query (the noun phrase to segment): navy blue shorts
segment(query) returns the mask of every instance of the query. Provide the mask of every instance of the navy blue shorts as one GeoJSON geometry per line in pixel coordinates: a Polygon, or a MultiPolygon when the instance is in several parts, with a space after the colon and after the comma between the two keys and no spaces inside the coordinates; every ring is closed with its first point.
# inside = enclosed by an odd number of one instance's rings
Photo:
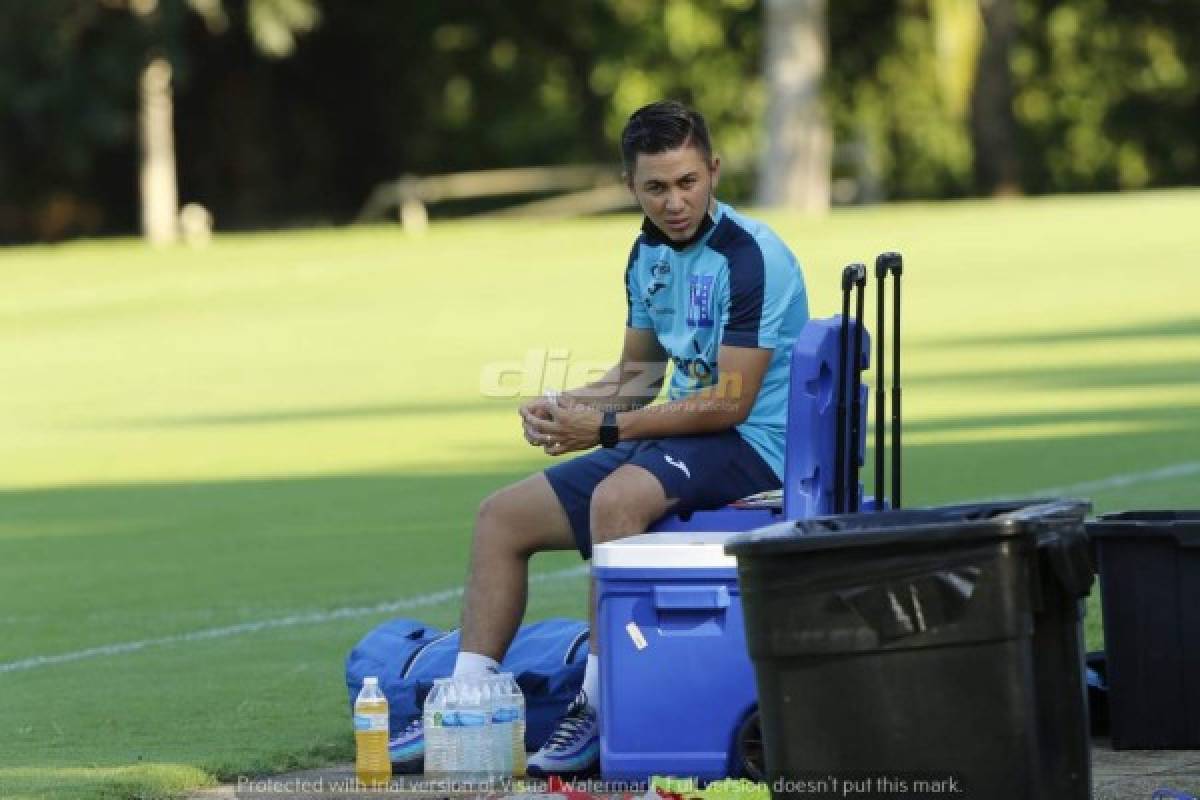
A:
{"type": "Polygon", "coordinates": [[[634,464],[647,470],[658,479],[667,497],[679,501],[672,509],[672,513],[720,508],[734,501],[756,493],[780,488],[781,483],[767,462],[733,429],[714,434],[623,441],[613,448],[599,448],[547,469],[544,473],[568,516],[579,551],[585,560],[591,557],[590,502],[595,487],[621,465],[634,464]]]}

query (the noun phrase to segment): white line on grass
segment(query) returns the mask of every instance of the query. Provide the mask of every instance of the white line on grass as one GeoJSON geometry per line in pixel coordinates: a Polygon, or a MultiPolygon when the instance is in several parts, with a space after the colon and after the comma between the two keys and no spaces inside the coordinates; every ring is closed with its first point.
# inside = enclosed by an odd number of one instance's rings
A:
{"type": "Polygon", "coordinates": [[[1122,488],[1142,483],[1152,482],[1200,474],[1200,461],[1181,463],[1145,472],[1124,474],[1102,479],[1065,486],[1041,489],[1031,493],[1031,495],[1054,495],[1063,496],[1122,488]]]}
{"type": "MultiPolygon", "coordinates": [[[[345,607],[326,611],[295,615],[151,639],[107,645],[54,655],[33,657],[13,662],[0,663],[0,674],[33,669],[102,656],[118,655],[138,651],[149,647],[230,637],[271,629],[324,622],[438,605],[462,597],[463,588],[455,588],[365,607],[345,607]]],[[[1200,474],[1200,461],[1181,463],[1153,470],[1123,474],[1067,486],[1044,488],[1029,492],[1028,496],[1066,496],[1122,488],[1134,485],[1200,474]]],[[[531,583],[541,583],[584,575],[589,570],[584,565],[530,576],[531,583]]]]}
{"type": "MultiPolygon", "coordinates": [[[[27,670],[77,661],[100,656],[109,656],[135,652],[149,647],[230,637],[271,629],[310,624],[316,624],[337,620],[439,605],[460,598],[465,591],[461,587],[416,596],[371,606],[345,607],[324,611],[293,615],[157,638],[100,646],[72,652],[45,656],[36,656],[12,662],[0,663],[0,674],[27,670]]],[[[588,574],[586,565],[569,568],[530,576],[530,583],[544,583],[588,574]]]]}

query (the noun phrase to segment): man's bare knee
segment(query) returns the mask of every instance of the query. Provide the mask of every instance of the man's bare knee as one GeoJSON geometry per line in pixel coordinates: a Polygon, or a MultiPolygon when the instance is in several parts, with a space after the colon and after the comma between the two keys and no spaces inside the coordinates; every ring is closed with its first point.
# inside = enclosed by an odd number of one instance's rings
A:
{"type": "Polygon", "coordinates": [[[476,531],[483,529],[492,529],[503,526],[504,508],[506,502],[505,493],[509,487],[505,487],[490,494],[481,501],[478,508],[476,518],[476,531]]]}
{"type": "Polygon", "coordinates": [[[520,537],[512,523],[512,501],[509,490],[510,486],[495,492],[488,496],[480,503],[476,518],[473,546],[474,552],[489,555],[528,556],[528,545],[520,541],[520,537]]]}
{"type": "Polygon", "coordinates": [[[568,549],[574,546],[568,522],[559,502],[542,475],[536,475],[524,481],[504,487],[485,498],[480,504],[476,519],[474,549],[488,552],[517,556],[526,558],[543,550],[568,549]]]}
{"type": "Polygon", "coordinates": [[[645,532],[651,522],[661,515],[657,503],[648,502],[634,493],[629,492],[627,487],[615,482],[603,482],[594,489],[590,508],[592,536],[594,541],[605,541],[645,532]]]}

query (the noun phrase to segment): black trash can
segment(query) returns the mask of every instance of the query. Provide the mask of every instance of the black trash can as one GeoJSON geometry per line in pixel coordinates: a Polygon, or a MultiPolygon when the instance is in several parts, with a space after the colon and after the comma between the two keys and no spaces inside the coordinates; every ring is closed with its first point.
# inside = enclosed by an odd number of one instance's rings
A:
{"type": "Polygon", "coordinates": [[[1091,768],[1091,748],[1084,622],[1088,597],[1096,576],[1085,527],[1079,522],[1087,507],[1081,505],[1077,517],[1052,526],[1039,537],[1037,599],[1035,605],[1033,642],[1035,678],[1037,692],[1043,791],[1045,797],[1090,798],[1092,786],[1091,768]]]}
{"type": "Polygon", "coordinates": [[[1132,511],[1104,515],[1087,525],[1096,550],[1100,577],[1109,691],[1110,732],[1114,749],[1200,749],[1200,510],[1183,511],[1132,511]]]}
{"type": "Polygon", "coordinates": [[[1089,798],[1091,789],[1081,616],[1092,573],[1082,521],[1089,504],[1075,500],[979,504],[820,518],[773,526],[733,539],[726,550],[737,557],[748,645],[756,670],[768,781],[774,797],[840,797],[1089,798]]]}

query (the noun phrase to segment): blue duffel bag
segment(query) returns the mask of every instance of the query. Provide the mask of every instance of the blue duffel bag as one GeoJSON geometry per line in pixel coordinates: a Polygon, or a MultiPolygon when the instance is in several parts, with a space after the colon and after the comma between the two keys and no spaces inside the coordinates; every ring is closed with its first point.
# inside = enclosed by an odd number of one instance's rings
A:
{"type": "MultiPolygon", "coordinates": [[[[346,680],[351,708],[366,676],[375,675],[389,704],[389,727],[393,734],[403,730],[421,714],[425,698],[435,679],[450,676],[459,648],[459,629],[444,631],[416,620],[394,619],[375,628],[356,644],[346,660],[346,680]]],[[[552,619],[521,626],[501,665],[502,672],[512,672],[524,696],[526,704],[526,750],[538,750],[549,737],[559,719],[582,685],[588,650],[588,630],[585,622],[566,619],[552,619]]]]}

